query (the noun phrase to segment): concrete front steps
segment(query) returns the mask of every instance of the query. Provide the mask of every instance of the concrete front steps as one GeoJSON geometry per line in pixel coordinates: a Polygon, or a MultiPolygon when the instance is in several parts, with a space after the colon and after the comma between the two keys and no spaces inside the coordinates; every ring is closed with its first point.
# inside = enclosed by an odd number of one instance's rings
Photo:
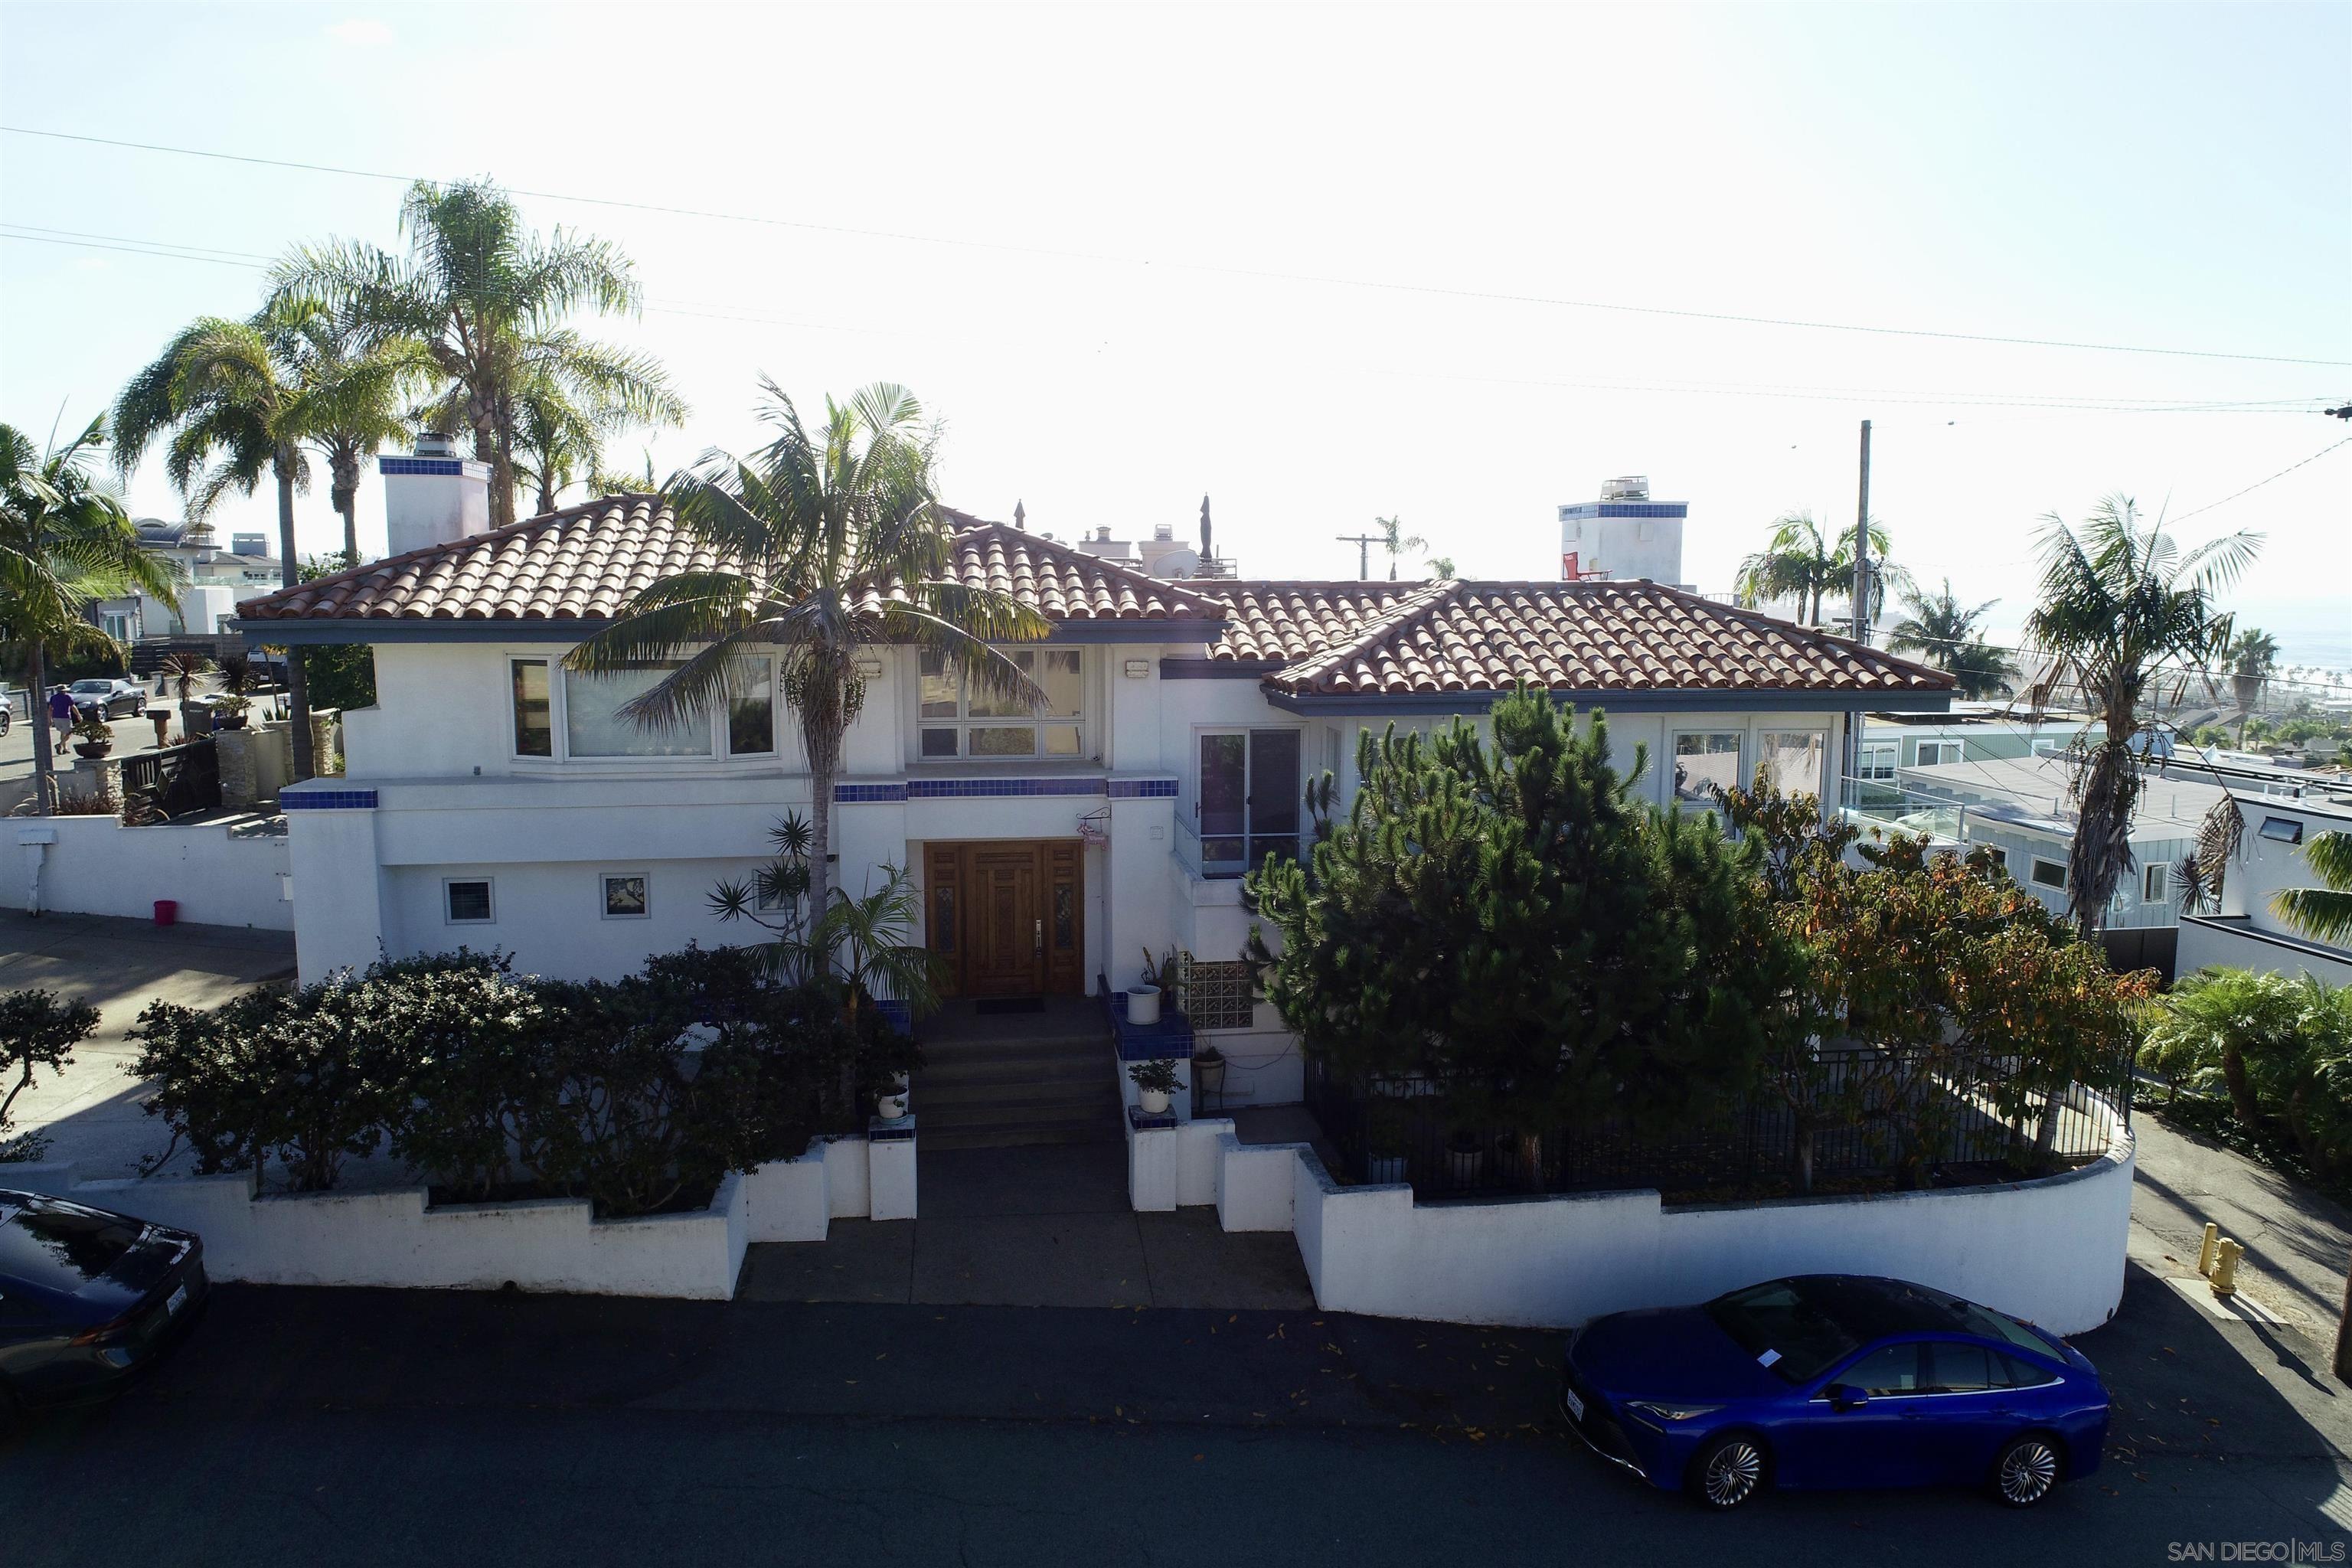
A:
{"type": "Polygon", "coordinates": [[[991,1038],[924,1039],[925,1065],[912,1081],[912,1099],[922,1146],[927,1150],[1095,1142],[1117,1138],[1121,1100],[1117,1089],[1108,1030],[1070,1027],[1057,1019],[1041,1016],[1024,1020],[1037,1031],[1034,1036],[1012,1037],[1008,1018],[989,1018],[991,1038]]]}

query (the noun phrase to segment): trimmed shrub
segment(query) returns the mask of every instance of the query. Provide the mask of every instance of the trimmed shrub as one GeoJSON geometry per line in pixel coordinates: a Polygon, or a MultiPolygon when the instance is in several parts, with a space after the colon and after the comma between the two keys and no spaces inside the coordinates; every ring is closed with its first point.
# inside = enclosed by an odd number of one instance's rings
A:
{"type": "Polygon", "coordinates": [[[43,988],[0,993],[0,1162],[21,1162],[40,1159],[50,1143],[47,1136],[34,1132],[12,1136],[10,1112],[18,1097],[33,1084],[37,1068],[47,1068],[56,1074],[72,1062],[72,1048],[95,1032],[100,1018],[96,1007],[43,988]]]}

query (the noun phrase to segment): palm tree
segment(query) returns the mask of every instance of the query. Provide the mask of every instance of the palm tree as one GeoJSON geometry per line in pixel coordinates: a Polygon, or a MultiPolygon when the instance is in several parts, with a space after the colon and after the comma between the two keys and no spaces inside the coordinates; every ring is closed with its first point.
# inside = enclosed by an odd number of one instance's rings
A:
{"type": "MultiPolygon", "coordinates": [[[[1821,624],[1823,595],[1842,592],[1852,595],[1854,530],[1849,526],[1832,542],[1808,511],[1796,511],[1780,517],[1765,549],[1744,559],[1735,580],[1735,594],[1742,606],[1752,607],[1783,599],[1791,600],[1798,618],[1810,626],[1821,624]]],[[[1909,577],[1888,561],[1889,538],[1883,527],[1874,521],[1870,525],[1869,540],[1874,563],[1869,612],[1874,619],[1882,606],[1887,584],[1908,587],[1909,577]]]]}
{"type": "Polygon", "coordinates": [[[1958,679],[1962,697],[1973,700],[2000,694],[2014,670],[2004,651],[1987,644],[1976,629],[1979,622],[1999,600],[1988,601],[1971,609],[1960,606],[1947,577],[1939,593],[1930,595],[1916,586],[1903,592],[1901,601],[1908,613],[1895,626],[1888,645],[1892,652],[1920,652],[1958,679]]]}
{"type": "Polygon", "coordinates": [[[2132,500],[2119,494],[2105,498],[2076,530],[2053,513],[2045,517],[2041,543],[2045,563],[2040,603],[2027,622],[2025,637],[2070,668],[2104,721],[2105,733],[2077,763],[2073,787],[2079,815],[2069,854],[2070,913],[2084,935],[2095,930],[2118,880],[2134,864],[2128,836],[2141,782],[2134,748],[2142,726],[2141,706],[2160,664],[2169,658],[2208,666],[2228,641],[2230,620],[2214,609],[2214,596],[2243,571],[2258,552],[2261,535],[2242,531],[2212,540],[2184,554],[2159,522],[2143,527],[2132,500]]]}
{"type": "Polygon", "coordinates": [[[659,489],[648,453],[645,474],[614,485],[604,467],[604,445],[608,437],[635,422],[672,426],[683,420],[685,405],[667,394],[642,405],[613,401],[592,387],[570,388],[542,380],[520,396],[515,459],[517,479],[532,490],[537,516],[556,510],[562,492],[578,481],[595,494],[652,491],[659,489]]]}
{"type": "MultiPolygon", "coordinates": [[[[394,342],[361,348],[347,317],[304,295],[279,294],[247,321],[203,317],[181,332],[158,359],[136,374],[115,405],[116,466],[126,477],[155,438],[171,430],[165,471],[186,499],[191,520],[202,520],[230,492],[250,495],[269,477],[277,489],[282,585],[292,588],[300,581],[293,497],[310,486],[310,447],[328,457],[331,485],[350,484],[342,500],[348,550],[357,557],[352,511],[360,455],[399,433],[398,394],[424,367],[419,356],[394,342]]],[[[315,774],[304,658],[288,660],[288,691],[296,776],[304,780],[315,774]]]]}
{"type": "Polygon", "coordinates": [[[636,594],[609,626],[567,656],[567,668],[591,674],[681,659],[676,669],[621,710],[625,717],[654,729],[688,723],[731,696],[746,657],[771,647],[781,656],[780,686],[799,715],[814,800],[807,858],[814,923],[830,909],[830,814],[845,735],[866,698],[858,651],[877,643],[911,644],[941,658],[982,693],[1042,704],[1044,694],[1013,661],[988,645],[1045,637],[1050,623],[1007,593],[966,586],[950,576],[951,534],[935,501],[931,443],[917,399],[902,387],[877,383],[839,405],[828,398],[824,426],[811,434],[787,395],[763,377],[761,416],[776,436],[747,461],[714,449],[665,488],[680,526],[716,557],[716,565],[665,577],[636,594]]]}
{"type": "Polygon", "coordinates": [[[1456,563],[1452,557],[1433,555],[1429,557],[1426,563],[1433,577],[1442,580],[1450,580],[1455,576],[1456,563]]]}
{"type": "Polygon", "coordinates": [[[611,244],[556,231],[546,242],[526,228],[513,202],[490,181],[469,181],[444,186],[418,181],[404,197],[401,226],[411,241],[405,259],[361,242],[305,249],[279,265],[274,275],[279,293],[315,296],[352,312],[382,342],[404,338],[424,346],[444,381],[432,415],[443,427],[472,430],[477,457],[491,465],[492,525],[514,521],[517,457],[527,397],[555,395],[580,407],[622,409],[632,421],[674,423],[686,413],[652,357],[592,343],[561,323],[582,306],[601,314],[635,313],[642,296],[631,262],[611,244]]]}
{"type": "Polygon", "coordinates": [[[1400,517],[1375,517],[1375,526],[1380,531],[1376,539],[1390,558],[1389,580],[1397,581],[1397,561],[1406,552],[1427,549],[1427,542],[1419,536],[1403,534],[1400,517]]]}
{"type": "Polygon", "coordinates": [[[2315,834],[2305,847],[2305,861],[2321,879],[2321,887],[2285,889],[2272,895],[2273,910],[2301,932],[2317,941],[2341,945],[2352,944],[2352,832],[2334,830],[2315,834]]]}
{"type": "Polygon", "coordinates": [[[2254,627],[2239,632],[2223,655],[2229,662],[2233,696],[2242,712],[2239,745],[2245,744],[2247,724],[2276,665],[2279,649],[2276,640],[2270,635],[2254,627]]]}
{"type": "Polygon", "coordinates": [[[177,607],[173,571],[141,547],[139,535],[120,498],[98,479],[92,469],[106,438],[102,415],[66,444],[42,450],[14,426],[0,424],[0,633],[24,652],[33,725],[32,749],[37,809],[46,816],[56,805],[54,773],[47,729],[46,654],[48,647],[114,644],[81,615],[91,603],[137,591],[177,607]]]}

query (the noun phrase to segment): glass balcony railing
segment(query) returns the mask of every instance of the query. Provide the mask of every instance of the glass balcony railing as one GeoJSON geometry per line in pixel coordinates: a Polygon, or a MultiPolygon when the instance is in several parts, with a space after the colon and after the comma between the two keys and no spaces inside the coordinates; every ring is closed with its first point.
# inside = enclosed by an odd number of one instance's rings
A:
{"type": "Polygon", "coordinates": [[[1307,840],[1300,833],[1218,835],[1203,839],[1194,825],[1181,812],[1177,815],[1174,853],[1193,879],[1235,879],[1262,863],[1269,853],[1291,859],[1302,857],[1307,840]]]}

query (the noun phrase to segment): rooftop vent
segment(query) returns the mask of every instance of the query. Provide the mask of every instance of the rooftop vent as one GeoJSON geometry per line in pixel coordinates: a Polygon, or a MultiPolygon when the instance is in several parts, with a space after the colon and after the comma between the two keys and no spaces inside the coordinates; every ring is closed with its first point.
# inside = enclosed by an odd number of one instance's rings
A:
{"type": "Polygon", "coordinates": [[[1641,501],[1650,500],[1649,482],[1646,476],[1623,476],[1603,482],[1599,500],[1605,501],[1641,501]]]}
{"type": "Polygon", "coordinates": [[[457,455],[451,437],[446,433],[427,431],[419,434],[415,444],[414,454],[421,458],[450,458],[457,455]]]}

